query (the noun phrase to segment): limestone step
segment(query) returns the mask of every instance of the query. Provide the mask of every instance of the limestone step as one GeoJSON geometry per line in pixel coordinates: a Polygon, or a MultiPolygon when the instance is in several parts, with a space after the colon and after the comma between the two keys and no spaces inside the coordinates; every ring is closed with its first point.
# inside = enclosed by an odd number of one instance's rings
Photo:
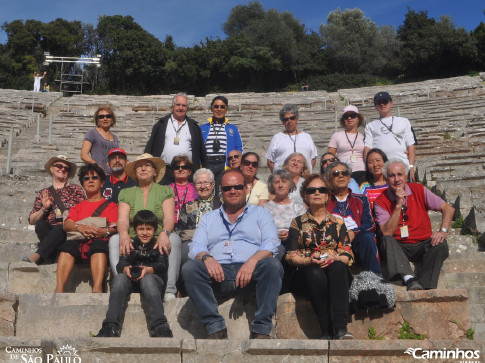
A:
{"type": "MultiPolygon", "coordinates": [[[[392,309],[373,309],[353,315],[348,328],[358,340],[367,337],[369,328],[373,327],[378,334],[392,340],[397,339],[400,327],[405,320],[418,332],[425,335],[426,339],[442,339],[451,337],[459,339],[466,337],[466,331],[470,325],[466,289],[435,290],[407,292],[397,290],[396,299],[396,307],[392,309]]],[[[70,293],[19,294],[16,325],[16,336],[23,337],[49,338],[53,336],[88,337],[91,332],[96,334],[99,329],[107,311],[109,294],[70,293]]],[[[279,296],[276,313],[274,318],[275,326],[272,335],[278,338],[289,339],[318,339],[321,335],[315,315],[308,300],[300,298],[296,299],[290,293],[279,296]]],[[[221,301],[219,311],[226,321],[229,337],[233,340],[243,340],[249,337],[249,325],[254,317],[255,307],[255,297],[249,294],[221,301]]],[[[179,298],[164,304],[165,313],[175,337],[181,339],[204,338],[206,333],[198,318],[191,302],[188,298],[179,298]]],[[[126,310],[122,333],[122,337],[148,337],[148,333],[139,294],[133,293],[126,310]]]]}

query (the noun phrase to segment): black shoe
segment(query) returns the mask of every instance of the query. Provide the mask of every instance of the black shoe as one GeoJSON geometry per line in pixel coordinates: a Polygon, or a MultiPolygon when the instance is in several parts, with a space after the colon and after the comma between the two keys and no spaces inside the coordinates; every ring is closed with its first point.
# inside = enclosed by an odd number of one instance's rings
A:
{"type": "Polygon", "coordinates": [[[159,327],[156,331],[152,336],[152,337],[156,337],[169,338],[173,337],[173,334],[169,326],[167,325],[165,326],[159,327]]]}
{"type": "Polygon", "coordinates": [[[330,334],[324,334],[326,335],[322,335],[321,340],[331,340],[333,339],[332,336],[328,335],[330,334]]]}
{"type": "Polygon", "coordinates": [[[224,329],[220,330],[208,335],[207,339],[211,339],[218,340],[228,339],[227,330],[225,327],[224,329]]]}
{"type": "Polygon", "coordinates": [[[406,290],[408,291],[419,290],[423,290],[423,288],[419,282],[417,278],[413,277],[409,279],[408,279],[406,283],[406,290]]]}
{"type": "Polygon", "coordinates": [[[95,337],[118,337],[120,336],[111,326],[107,325],[105,326],[103,326],[95,337]]]}
{"type": "Polygon", "coordinates": [[[264,334],[259,333],[251,332],[250,339],[272,339],[270,335],[264,334]]]}
{"type": "Polygon", "coordinates": [[[336,333],[335,338],[337,340],[350,340],[354,339],[352,334],[346,330],[341,330],[336,333]]]}
{"type": "Polygon", "coordinates": [[[33,263],[35,262],[31,261],[28,257],[23,257],[21,261],[24,262],[33,263]]]}

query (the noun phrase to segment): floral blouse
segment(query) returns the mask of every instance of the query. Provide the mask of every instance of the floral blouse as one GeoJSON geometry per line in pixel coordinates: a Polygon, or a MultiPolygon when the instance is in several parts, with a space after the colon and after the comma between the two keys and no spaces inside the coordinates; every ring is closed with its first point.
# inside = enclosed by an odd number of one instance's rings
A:
{"type": "Polygon", "coordinates": [[[319,256],[329,251],[334,251],[339,255],[347,256],[349,259],[349,267],[353,261],[353,255],[349,238],[346,227],[343,221],[330,214],[320,225],[316,222],[310,212],[307,212],[302,215],[293,219],[290,227],[287,245],[287,251],[286,260],[291,264],[292,258],[297,256],[308,257],[319,256]]]}
{"type": "Polygon", "coordinates": [[[219,197],[213,195],[206,200],[196,200],[185,203],[180,210],[178,223],[176,226],[177,233],[186,230],[195,230],[199,222],[201,217],[206,213],[219,208],[221,205],[221,201],[219,197]]]}

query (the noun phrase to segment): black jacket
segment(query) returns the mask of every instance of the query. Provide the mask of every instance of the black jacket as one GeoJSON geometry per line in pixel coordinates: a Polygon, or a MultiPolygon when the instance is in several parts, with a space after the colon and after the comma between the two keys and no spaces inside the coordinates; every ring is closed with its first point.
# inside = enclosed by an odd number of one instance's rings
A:
{"type": "Polygon", "coordinates": [[[158,249],[153,249],[156,242],[155,238],[150,242],[146,244],[141,243],[136,237],[132,243],[134,248],[129,255],[120,256],[120,259],[116,267],[118,273],[123,273],[123,269],[127,266],[141,265],[145,266],[149,266],[153,268],[155,274],[162,278],[162,280],[166,282],[167,278],[168,262],[168,256],[164,254],[162,256],[158,249]]]}
{"type": "MultiPolygon", "coordinates": [[[[197,122],[190,118],[186,117],[187,123],[192,140],[192,154],[191,158],[193,165],[193,173],[201,167],[207,167],[207,156],[201,130],[197,122]]],[[[160,157],[164,148],[166,129],[171,116],[171,114],[168,114],[160,119],[153,127],[150,138],[145,148],[145,153],[149,153],[156,157],[160,157]]]]}

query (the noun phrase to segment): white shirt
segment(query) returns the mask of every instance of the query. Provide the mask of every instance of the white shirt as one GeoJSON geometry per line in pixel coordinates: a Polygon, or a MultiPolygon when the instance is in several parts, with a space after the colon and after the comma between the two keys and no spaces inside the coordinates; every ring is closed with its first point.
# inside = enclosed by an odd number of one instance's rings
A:
{"type": "Polygon", "coordinates": [[[366,147],[373,148],[378,148],[385,152],[388,158],[389,159],[398,158],[408,165],[409,163],[406,153],[407,148],[415,143],[411,129],[411,125],[408,119],[394,116],[388,117],[373,121],[365,127],[365,137],[364,142],[366,147]]]}
{"type": "Polygon", "coordinates": [[[311,173],[312,169],[311,161],[318,156],[317,149],[310,135],[304,132],[294,135],[289,136],[288,134],[281,132],[274,135],[267,150],[266,158],[274,163],[273,171],[275,171],[282,168],[285,160],[289,155],[296,151],[304,155],[309,167],[311,173]]]}
{"type": "Polygon", "coordinates": [[[186,120],[181,124],[179,125],[177,120],[175,120],[172,115],[168,121],[166,131],[164,148],[162,152],[161,157],[169,166],[173,158],[178,155],[184,155],[192,157],[192,150],[191,135],[186,120]],[[177,136],[179,138],[178,145],[175,144],[174,141],[177,136]]]}

